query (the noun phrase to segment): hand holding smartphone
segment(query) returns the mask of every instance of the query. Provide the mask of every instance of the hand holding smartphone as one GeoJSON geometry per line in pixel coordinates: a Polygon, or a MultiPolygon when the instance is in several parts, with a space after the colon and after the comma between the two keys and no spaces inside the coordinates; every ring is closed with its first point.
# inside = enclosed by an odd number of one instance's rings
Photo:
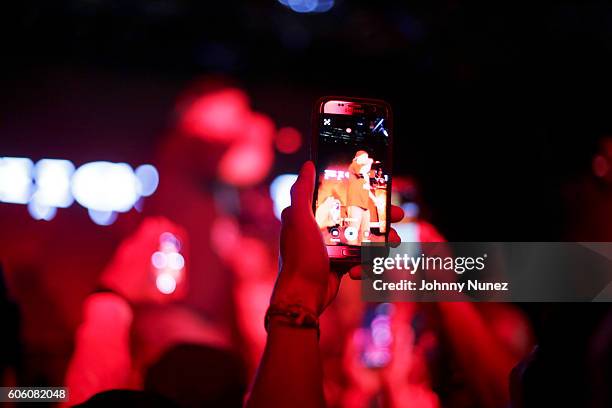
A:
{"type": "Polygon", "coordinates": [[[369,242],[388,242],[390,217],[392,130],[392,114],[389,104],[381,100],[343,97],[323,97],[316,103],[314,116],[312,154],[317,173],[317,183],[313,200],[313,208],[318,226],[321,230],[331,261],[359,262],[361,244],[369,242]]]}

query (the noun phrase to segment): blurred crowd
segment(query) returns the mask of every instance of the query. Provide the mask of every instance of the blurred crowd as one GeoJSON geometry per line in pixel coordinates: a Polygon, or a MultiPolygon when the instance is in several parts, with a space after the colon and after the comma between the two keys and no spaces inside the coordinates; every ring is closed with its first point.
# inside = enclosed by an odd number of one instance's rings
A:
{"type": "MultiPolygon", "coordinates": [[[[207,80],[190,87],[178,100],[172,125],[158,143],[154,162],[162,176],[158,190],[129,225],[110,259],[97,259],[103,266],[95,278],[78,259],[84,255],[75,253],[75,259],[57,259],[47,250],[39,252],[38,236],[18,240],[5,252],[0,294],[3,329],[0,364],[1,386],[67,386],[70,390],[70,405],[84,403],[103,406],[112,401],[130,401],[134,404],[161,401],[179,406],[241,406],[266,342],[263,320],[277,272],[279,222],[275,217],[267,185],[279,140],[276,125],[269,116],[253,110],[246,92],[223,82],[207,80]],[[79,293],[78,309],[65,314],[53,307],[67,290],[79,293]],[[66,332],[73,340],[66,344],[66,332]]],[[[563,401],[556,389],[567,386],[576,389],[576,406],[609,407],[609,363],[612,321],[609,308],[602,305],[548,305],[492,303],[406,303],[372,304],[361,302],[359,282],[344,279],[337,300],[321,320],[321,348],[324,362],[325,394],[329,407],[507,407],[512,393],[515,401],[531,401],[524,406],[550,406],[563,401]]],[[[568,216],[567,235],[573,239],[611,240],[612,139],[602,137],[593,153],[591,169],[564,185],[568,216]]],[[[405,218],[395,227],[404,241],[445,242],[444,236],[427,219],[428,210],[415,179],[399,175],[395,180],[393,201],[405,209],[405,218]]],[[[80,251],[93,252],[86,242],[74,246],[80,251]]]]}

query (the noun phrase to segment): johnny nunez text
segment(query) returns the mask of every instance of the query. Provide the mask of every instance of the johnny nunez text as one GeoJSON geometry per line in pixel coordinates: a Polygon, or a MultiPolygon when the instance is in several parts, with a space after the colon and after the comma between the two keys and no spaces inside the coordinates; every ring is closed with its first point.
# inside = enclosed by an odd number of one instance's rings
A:
{"type": "Polygon", "coordinates": [[[450,291],[463,292],[464,290],[473,291],[508,291],[508,282],[484,282],[476,280],[469,280],[466,282],[440,282],[436,280],[429,281],[425,280],[418,282],[407,280],[402,280],[394,282],[385,282],[382,280],[373,280],[373,286],[374,290],[381,291],[450,291]]]}

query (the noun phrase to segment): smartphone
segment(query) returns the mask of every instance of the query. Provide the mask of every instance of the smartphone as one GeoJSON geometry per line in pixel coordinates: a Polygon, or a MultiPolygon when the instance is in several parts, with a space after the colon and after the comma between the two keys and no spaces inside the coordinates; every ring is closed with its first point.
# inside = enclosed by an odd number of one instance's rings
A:
{"type": "Polygon", "coordinates": [[[386,367],[391,361],[392,357],[392,349],[394,338],[391,323],[394,306],[390,303],[382,303],[377,305],[367,304],[363,319],[362,325],[358,330],[353,339],[359,353],[361,362],[365,367],[373,369],[382,368],[386,367]]]}
{"type": "Polygon", "coordinates": [[[389,233],[390,213],[393,128],[391,106],[382,100],[348,97],[323,97],[316,103],[313,118],[313,136],[311,155],[317,169],[317,183],[313,199],[313,208],[318,226],[321,230],[331,261],[359,262],[362,244],[369,242],[387,242],[389,233]]]}

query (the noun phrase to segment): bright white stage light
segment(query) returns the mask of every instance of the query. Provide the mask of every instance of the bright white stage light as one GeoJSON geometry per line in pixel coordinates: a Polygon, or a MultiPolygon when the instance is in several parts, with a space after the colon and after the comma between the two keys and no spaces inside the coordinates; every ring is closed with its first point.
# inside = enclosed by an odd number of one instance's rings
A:
{"type": "Polygon", "coordinates": [[[170,294],[174,292],[176,288],[177,283],[174,277],[169,273],[162,273],[157,276],[156,281],[156,286],[161,293],[166,294],[170,294]]]}
{"type": "Polygon", "coordinates": [[[131,167],[124,163],[115,163],[101,161],[97,162],[91,162],[79,167],[73,176],[72,183],[72,193],[79,204],[91,210],[124,212],[129,211],[139,198],[138,188],[139,182],[131,167]]]}
{"type": "Polygon", "coordinates": [[[36,220],[43,220],[48,221],[52,220],[55,216],[57,212],[57,208],[50,206],[42,205],[38,202],[32,199],[28,205],[28,211],[32,217],[36,220]]]}
{"type": "Polygon", "coordinates": [[[157,269],[164,269],[167,265],[167,257],[165,253],[160,251],[155,251],[157,252],[154,252],[151,258],[151,262],[153,266],[157,269]]]}
{"type": "Polygon", "coordinates": [[[30,159],[26,158],[8,157],[0,158],[0,201],[8,203],[23,204],[27,204],[31,197],[33,187],[32,176],[33,163],[30,159]]]}
{"type": "Polygon", "coordinates": [[[334,6],[334,0],[277,0],[282,4],[288,7],[295,12],[300,13],[320,13],[328,11],[334,6]]]}
{"type": "Polygon", "coordinates": [[[159,174],[155,167],[147,164],[139,166],[135,172],[130,166],[124,163],[113,163],[105,161],[90,162],[83,165],[76,170],[74,164],[68,160],[50,159],[42,159],[35,164],[28,158],[10,157],[0,157],[0,202],[20,204],[28,204],[28,211],[36,220],[50,220],[56,215],[56,208],[68,208],[75,200],[89,210],[90,218],[99,225],[110,225],[117,219],[117,212],[125,212],[130,210],[141,197],[148,197],[156,191],[159,181],[159,174]]]}
{"type": "Polygon", "coordinates": [[[184,266],[185,263],[184,258],[180,253],[174,252],[175,253],[170,253],[168,256],[168,265],[171,269],[176,270],[181,270],[184,266]]]}
{"type": "Polygon", "coordinates": [[[141,196],[147,197],[153,194],[156,190],[158,186],[159,182],[159,175],[157,170],[154,166],[147,164],[139,166],[135,171],[135,174],[139,183],[138,187],[138,191],[141,196]]]}
{"type": "Polygon", "coordinates": [[[34,170],[35,188],[35,192],[31,200],[42,206],[57,207],[64,208],[68,207],[73,203],[74,199],[71,193],[71,185],[70,187],[71,178],[75,170],[74,164],[67,160],[43,159],[37,162],[34,170]]]}
{"type": "Polygon", "coordinates": [[[276,217],[280,220],[282,211],[291,204],[291,200],[290,191],[298,176],[295,174],[283,174],[276,177],[272,182],[270,186],[270,195],[273,201],[273,208],[276,217]]]}
{"type": "Polygon", "coordinates": [[[88,213],[91,220],[95,223],[102,226],[107,226],[113,224],[117,218],[117,213],[113,211],[101,211],[90,209],[88,209],[88,213]]]}

